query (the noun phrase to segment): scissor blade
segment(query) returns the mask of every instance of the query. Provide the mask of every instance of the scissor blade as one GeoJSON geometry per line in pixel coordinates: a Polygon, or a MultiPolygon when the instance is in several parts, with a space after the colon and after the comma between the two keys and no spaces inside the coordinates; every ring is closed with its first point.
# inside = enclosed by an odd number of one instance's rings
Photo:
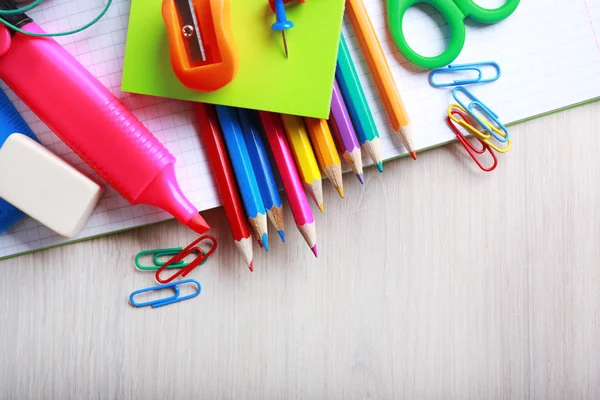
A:
{"type": "Polygon", "coordinates": [[[184,42],[185,42],[189,58],[192,63],[206,61],[206,56],[200,31],[195,12],[195,9],[193,4],[193,0],[174,0],[177,13],[179,17],[180,26],[183,32],[184,27],[188,26],[193,28],[193,32],[190,37],[184,37],[184,42]]]}

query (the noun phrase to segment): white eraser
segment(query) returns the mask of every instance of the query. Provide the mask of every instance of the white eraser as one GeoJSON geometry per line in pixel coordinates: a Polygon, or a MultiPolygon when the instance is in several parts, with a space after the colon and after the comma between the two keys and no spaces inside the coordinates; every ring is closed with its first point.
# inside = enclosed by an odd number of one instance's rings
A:
{"type": "Polygon", "coordinates": [[[101,196],[102,190],[100,186],[35,141],[24,135],[17,133],[10,135],[0,149],[0,197],[60,235],[69,238],[78,234],[85,224],[93,211],[101,196]]]}

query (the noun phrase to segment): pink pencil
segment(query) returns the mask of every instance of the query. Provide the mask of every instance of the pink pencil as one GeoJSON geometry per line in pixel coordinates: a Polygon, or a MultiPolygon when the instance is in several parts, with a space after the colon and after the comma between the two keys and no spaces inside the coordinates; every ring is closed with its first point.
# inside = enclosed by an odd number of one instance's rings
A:
{"type": "Polygon", "coordinates": [[[260,117],[282,181],[289,200],[291,210],[297,226],[300,232],[306,241],[316,257],[318,253],[317,251],[316,230],[313,215],[296,168],[295,164],[280,117],[275,113],[260,111],[260,117]]]}

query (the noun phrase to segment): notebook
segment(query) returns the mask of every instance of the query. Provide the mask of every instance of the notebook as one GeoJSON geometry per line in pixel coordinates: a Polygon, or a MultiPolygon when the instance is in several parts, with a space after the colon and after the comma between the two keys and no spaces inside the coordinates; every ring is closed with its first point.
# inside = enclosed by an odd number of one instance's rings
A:
{"type": "MultiPolygon", "coordinates": [[[[502,78],[494,83],[472,87],[472,91],[501,117],[503,123],[513,123],[598,99],[600,95],[600,0],[522,0],[515,14],[501,23],[491,26],[468,23],[466,46],[456,63],[490,60],[498,62],[502,69],[502,78]]],[[[206,155],[197,136],[197,123],[190,103],[123,93],[120,88],[130,0],[115,0],[108,14],[97,25],[82,33],[57,39],[122,100],[165,145],[177,157],[176,172],[185,193],[200,210],[219,206],[220,202],[206,155]]],[[[365,0],[400,91],[414,124],[416,147],[426,149],[449,142],[454,137],[443,121],[451,98],[450,90],[433,89],[429,85],[426,72],[416,70],[405,62],[391,42],[387,33],[383,0],[365,0]]],[[[109,188],[80,235],[70,241],[60,238],[28,217],[0,236],[0,259],[170,219],[168,214],[149,206],[132,206],[109,188]]],[[[105,0],[72,1],[68,0],[51,0],[29,14],[48,31],[64,30],[83,25],[100,12],[105,0]]],[[[382,151],[387,160],[406,154],[394,137],[353,33],[346,20],[343,29],[350,46],[382,137],[382,151]]],[[[429,14],[432,8],[410,9],[406,18],[408,39],[411,44],[432,54],[441,50],[444,44],[443,32],[429,14]]],[[[84,172],[94,175],[10,90],[6,91],[42,143],[84,172]]],[[[502,0],[486,0],[482,5],[497,3],[502,0]]]]}

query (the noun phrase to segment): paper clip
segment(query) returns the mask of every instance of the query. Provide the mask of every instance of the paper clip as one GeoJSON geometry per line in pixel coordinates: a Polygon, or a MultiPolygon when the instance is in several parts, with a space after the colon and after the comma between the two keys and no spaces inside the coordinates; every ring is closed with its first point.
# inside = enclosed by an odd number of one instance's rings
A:
{"type": "MultiPolygon", "coordinates": [[[[467,111],[461,106],[457,104],[451,104],[448,109],[448,117],[456,124],[461,126],[469,132],[477,137],[495,151],[501,153],[505,153],[509,151],[512,146],[512,143],[510,139],[507,140],[504,147],[499,147],[491,141],[492,135],[489,134],[475,127],[472,122],[465,118],[467,111]],[[455,112],[455,109],[462,112],[455,112]]],[[[487,127],[495,131],[499,135],[504,135],[504,132],[486,122],[487,127]]]]}
{"type": "MultiPolygon", "coordinates": [[[[461,133],[454,120],[451,116],[447,116],[447,122],[449,126],[453,131],[455,133],[456,137],[482,171],[490,172],[496,168],[498,163],[497,157],[488,144],[487,144],[477,136],[473,137],[482,144],[482,148],[478,149],[461,133]],[[480,161],[478,155],[483,155],[487,150],[493,159],[493,164],[489,167],[484,167],[480,161]]],[[[470,125],[466,117],[461,111],[456,110],[452,112],[458,114],[463,117],[462,121],[466,124],[470,125]]],[[[464,127],[466,125],[459,124],[464,127]]]]}
{"type": "Polygon", "coordinates": [[[496,114],[465,88],[461,86],[459,86],[453,89],[452,94],[454,98],[462,107],[467,112],[479,123],[482,128],[486,130],[500,142],[506,143],[509,139],[509,134],[507,128],[500,122],[497,114],[496,114]],[[474,109],[474,108],[478,108],[484,116],[494,122],[503,133],[500,133],[498,129],[493,129],[492,125],[485,122],[478,116],[474,109]],[[471,101],[467,107],[463,102],[459,100],[458,92],[462,92],[471,101]]]}
{"type": "Polygon", "coordinates": [[[501,70],[499,65],[495,62],[486,62],[455,65],[449,65],[446,67],[436,69],[430,72],[429,79],[431,86],[437,88],[461,85],[477,84],[493,82],[499,79],[501,75],[501,70]],[[477,77],[466,79],[459,79],[446,83],[436,83],[434,80],[434,76],[440,74],[451,74],[462,71],[473,71],[477,72],[477,77]],[[492,66],[496,71],[496,75],[490,78],[483,78],[483,73],[480,67],[484,67],[487,66],[492,66]]]}
{"type": "Polygon", "coordinates": [[[207,260],[209,256],[213,254],[217,247],[217,241],[212,235],[204,235],[193,242],[163,265],[156,271],[155,276],[156,280],[161,283],[169,283],[178,276],[184,277],[190,273],[194,269],[203,262],[207,260]],[[198,243],[205,240],[212,241],[213,245],[207,252],[201,251],[203,252],[185,267],[183,267],[178,271],[166,279],[161,278],[160,274],[171,265],[181,261],[187,256],[195,251],[198,243]]]}
{"type": "MultiPolygon", "coordinates": [[[[160,257],[172,256],[176,255],[182,251],[182,248],[173,248],[169,249],[163,249],[156,252],[153,257],[153,261],[156,267],[151,268],[155,270],[159,267],[163,266],[168,261],[160,261],[160,257]]],[[[175,268],[180,268],[189,266],[189,263],[184,263],[181,261],[177,263],[170,265],[168,269],[175,268]]],[[[192,252],[198,254],[202,253],[205,254],[207,253],[199,247],[195,247],[192,252]]],[[[206,259],[200,263],[200,265],[204,264],[209,259],[206,259]]]]}
{"type": "Polygon", "coordinates": [[[136,307],[143,307],[150,306],[155,308],[179,302],[193,298],[199,295],[201,291],[201,285],[197,280],[189,279],[173,283],[169,283],[134,291],[130,296],[130,303],[136,307]],[[136,302],[134,298],[138,294],[165,289],[169,289],[172,288],[175,294],[169,297],[140,303],[136,302]],[[197,290],[192,294],[180,297],[180,292],[179,285],[192,283],[197,286],[197,290]]]}
{"type": "MultiPolygon", "coordinates": [[[[159,261],[161,257],[170,256],[176,255],[182,251],[182,248],[168,248],[164,249],[158,249],[148,250],[142,251],[137,254],[135,258],[135,264],[138,269],[145,271],[154,271],[166,263],[166,262],[159,261]],[[153,255],[153,265],[142,265],[140,259],[146,255],[153,255]]],[[[171,264],[168,268],[171,269],[187,267],[190,263],[184,263],[181,259],[179,262],[171,264]]],[[[191,253],[199,254],[203,251],[197,246],[191,253]]],[[[206,259],[203,263],[207,261],[206,259]]]]}

